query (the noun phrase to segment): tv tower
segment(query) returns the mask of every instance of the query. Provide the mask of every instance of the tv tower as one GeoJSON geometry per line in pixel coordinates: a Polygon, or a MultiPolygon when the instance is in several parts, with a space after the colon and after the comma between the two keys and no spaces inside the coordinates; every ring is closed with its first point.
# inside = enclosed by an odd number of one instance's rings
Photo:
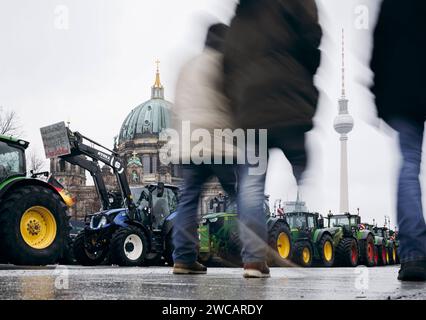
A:
{"type": "Polygon", "coordinates": [[[345,213],[349,212],[348,181],[348,160],[347,151],[348,133],[351,132],[354,126],[354,122],[353,118],[348,111],[348,99],[346,98],[345,85],[345,42],[344,31],[342,28],[342,70],[341,68],[342,76],[342,88],[341,97],[338,102],[338,114],[334,121],[334,129],[340,134],[341,152],[340,175],[340,212],[345,213]]]}

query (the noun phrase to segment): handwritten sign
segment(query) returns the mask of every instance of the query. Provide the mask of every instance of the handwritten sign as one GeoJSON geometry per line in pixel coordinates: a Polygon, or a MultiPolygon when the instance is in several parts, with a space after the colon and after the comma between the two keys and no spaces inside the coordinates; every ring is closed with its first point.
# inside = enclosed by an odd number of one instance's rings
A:
{"type": "Polygon", "coordinates": [[[70,154],[71,152],[71,148],[68,135],[68,130],[64,122],[60,122],[40,129],[46,156],[49,159],[70,154]]]}

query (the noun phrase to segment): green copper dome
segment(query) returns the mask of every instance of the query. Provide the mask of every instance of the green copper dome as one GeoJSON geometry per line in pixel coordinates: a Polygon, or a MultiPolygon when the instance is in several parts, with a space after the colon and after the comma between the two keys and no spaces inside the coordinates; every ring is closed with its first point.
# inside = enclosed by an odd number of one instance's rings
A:
{"type": "Polygon", "coordinates": [[[145,102],[132,110],[125,120],[121,128],[119,136],[119,143],[139,138],[145,135],[159,134],[162,130],[170,127],[170,111],[172,104],[164,99],[164,89],[160,82],[159,71],[157,70],[156,80],[154,86],[152,87],[151,100],[145,102]]]}

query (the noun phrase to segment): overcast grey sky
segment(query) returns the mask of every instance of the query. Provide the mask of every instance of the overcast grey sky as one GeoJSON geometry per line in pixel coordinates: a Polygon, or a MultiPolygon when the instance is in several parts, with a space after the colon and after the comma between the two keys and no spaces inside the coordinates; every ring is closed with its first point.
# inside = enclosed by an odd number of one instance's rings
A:
{"type": "MultiPolygon", "coordinates": [[[[125,117],[132,109],[150,97],[150,88],[154,81],[155,60],[160,58],[162,82],[166,90],[166,99],[173,101],[175,81],[181,65],[201,49],[207,24],[218,20],[230,22],[236,0],[90,0],[0,0],[0,105],[18,112],[25,131],[25,137],[42,153],[39,128],[58,121],[71,121],[71,127],[108,146],[112,146],[113,137],[117,135],[125,117]],[[68,11],[68,28],[62,29],[65,24],[58,23],[58,17],[65,7],[68,11]]],[[[339,139],[332,126],[337,112],[337,103],[340,93],[340,45],[341,29],[345,27],[347,42],[347,95],[350,101],[350,112],[355,119],[355,127],[349,138],[349,205],[354,213],[358,207],[365,220],[375,219],[382,224],[385,214],[389,214],[395,223],[395,187],[399,156],[395,138],[374,127],[377,123],[373,98],[368,89],[372,74],[367,66],[370,58],[372,33],[380,0],[318,0],[320,18],[324,33],[322,46],[323,58],[316,82],[321,91],[320,103],[315,121],[316,126],[308,138],[311,161],[302,195],[310,209],[326,214],[330,210],[337,212],[339,205],[339,139]],[[368,30],[356,28],[360,5],[368,5],[370,24],[368,30]]],[[[296,193],[295,183],[285,159],[279,152],[273,152],[268,178],[267,191],[273,199],[294,200],[296,193]]]]}

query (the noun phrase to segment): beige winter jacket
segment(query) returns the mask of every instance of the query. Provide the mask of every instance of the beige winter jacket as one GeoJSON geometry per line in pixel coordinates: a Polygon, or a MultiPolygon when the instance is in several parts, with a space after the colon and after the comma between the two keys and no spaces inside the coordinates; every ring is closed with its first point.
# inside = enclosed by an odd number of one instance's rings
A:
{"type": "MultiPolygon", "coordinates": [[[[202,53],[187,63],[182,69],[179,76],[176,90],[175,103],[172,112],[172,126],[179,134],[180,141],[170,141],[169,146],[179,147],[179,163],[188,164],[190,160],[194,161],[194,155],[202,155],[204,159],[209,158],[213,161],[214,157],[234,157],[234,152],[232,134],[234,127],[228,101],[223,92],[223,71],[222,54],[212,49],[206,48],[202,53]],[[222,129],[229,129],[228,132],[222,129]]],[[[173,158],[175,162],[177,154],[173,158]]]]}

